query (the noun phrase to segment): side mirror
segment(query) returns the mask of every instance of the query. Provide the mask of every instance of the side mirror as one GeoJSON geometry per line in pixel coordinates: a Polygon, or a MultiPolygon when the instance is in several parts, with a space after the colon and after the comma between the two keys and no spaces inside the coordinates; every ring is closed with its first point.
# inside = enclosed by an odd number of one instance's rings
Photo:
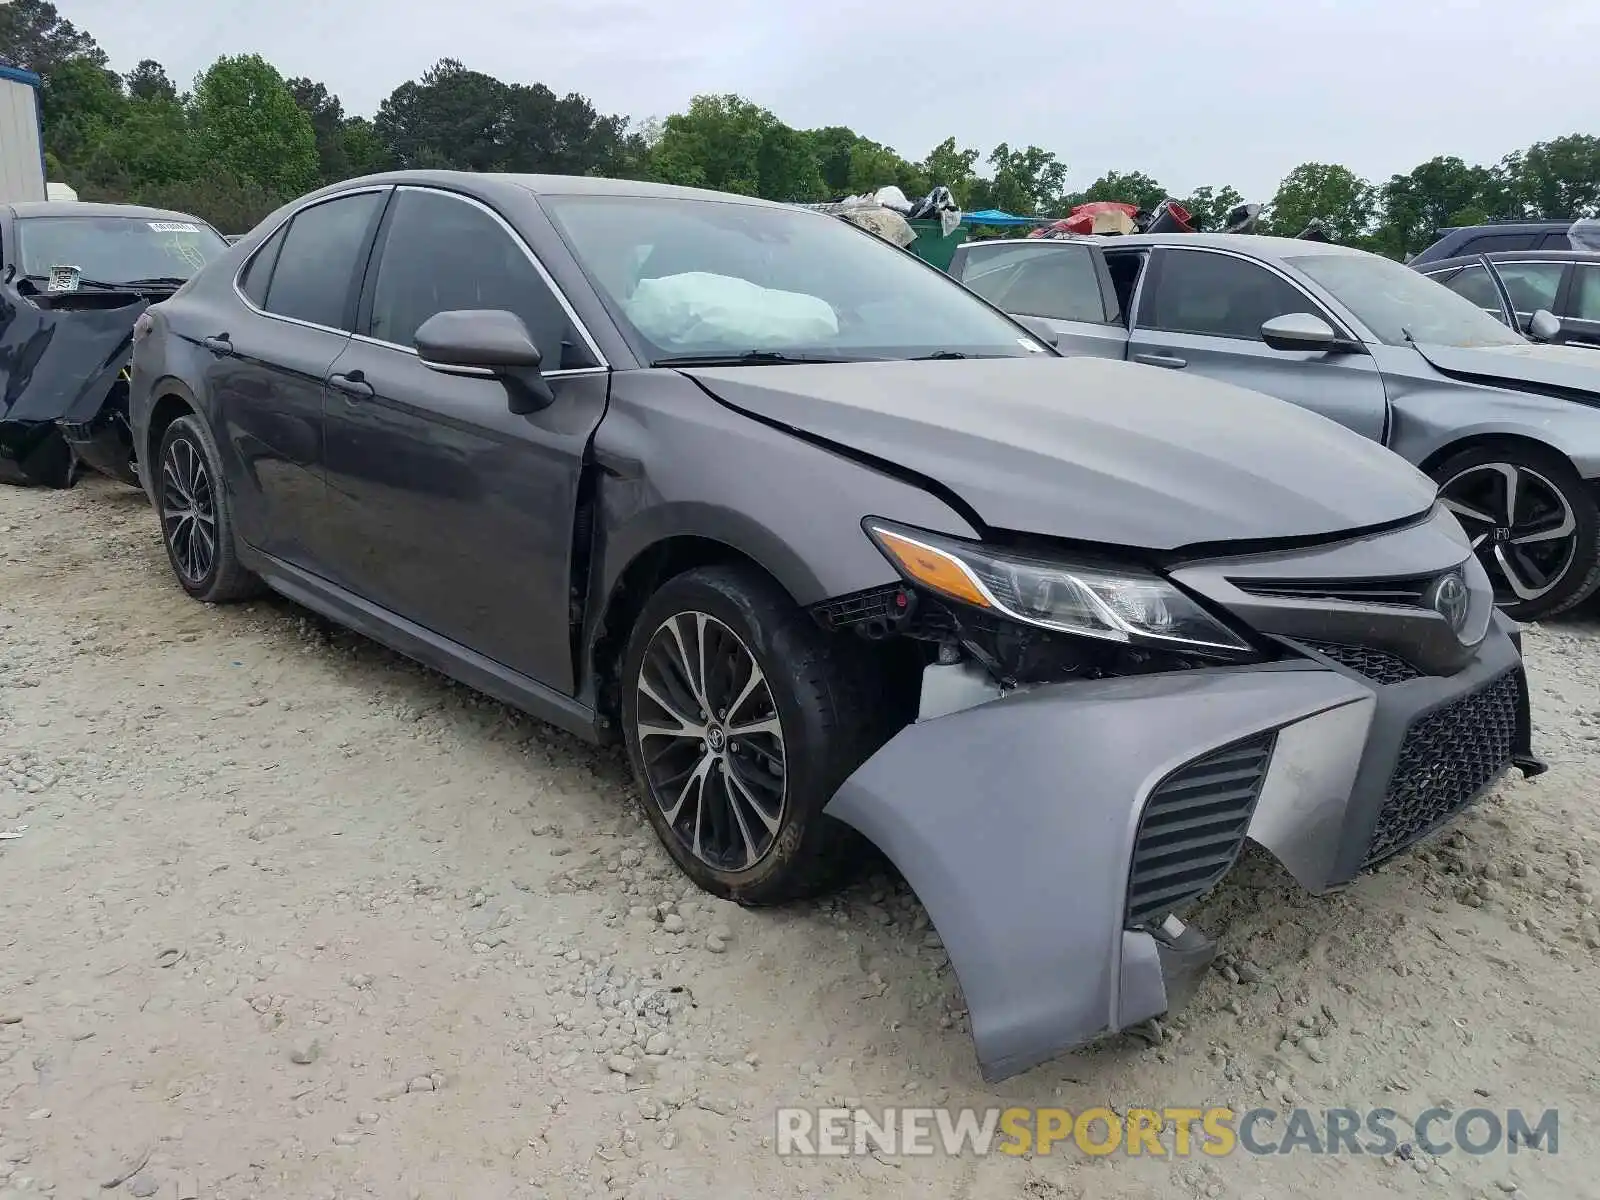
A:
{"type": "Polygon", "coordinates": [[[1351,351],[1355,348],[1344,339],[1325,321],[1311,313],[1289,313],[1267,320],[1260,328],[1261,339],[1273,350],[1330,353],[1351,351]]]}
{"type": "Polygon", "coordinates": [[[1562,321],[1547,309],[1539,309],[1532,316],[1528,324],[1527,333],[1531,340],[1542,343],[1554,342],[1560,337],[1563,331],[1562,321]]]}
{"type": "Polygon", "coordinates": [[[424,366],[444,374],[500,378],[509,387],[511,411],[520,415],[538,411],[552,403],[555,395],[540,373],[542,357],[520,316],[505,310],[452,310],[434,314],[418,328],[414,337],[419,359],[424,366]]]}
{"type": "Polygon", "coordinates": [[[1013,319],[1026,328],[1039,340],[1055,349],[1059,347],[1060,335],[1047,321],[1038,317],[1022,315],[1014,315],[1013,319]]]}

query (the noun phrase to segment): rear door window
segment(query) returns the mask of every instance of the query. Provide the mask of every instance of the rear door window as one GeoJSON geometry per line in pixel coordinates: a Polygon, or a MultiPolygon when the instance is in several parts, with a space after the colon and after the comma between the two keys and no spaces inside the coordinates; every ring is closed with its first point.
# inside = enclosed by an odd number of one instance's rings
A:
{"type": "Polygon", "coordinates": [[[1514,311],[1520,314],[1530,314],[1540,309],[1554,310],[1566,270],[1566,265],[1558,262],[1507,262],[1494,264],[1511,300],[1514,311]]]}
{"type": "Polygon", "coordinates": [[[291,220],[270,279],[262,308],[273,314],[335,329],[351,329],[348,313],[354,284],[370,242],[371,232],[388,193],[379,191],[358,193],[326,201],[301,211],[291,220]]]}
{"type": "Polygon", "coordinates": [[[1600,322],[1600,266],[1590,265],[1582,265],[1577,268],[1570,307],[1572,316],[1584,320],[1600,322]]]}
{"type": "Polygon", "coordinates": [[[247,265],[240,278],[240,289],[257,308],[264,308],[266,294],[276,260],[284,242],[287,226],[276,231],[257,251],[247,265]]]}
{"type": "Polygon", "coordinates": [[[1105,323],[1107,319],[1099,277],[1090,247],[1082,245],[1048,245],[1036,247],[1021,247],[988,265],[967,266],[962,282],[999,308],[1011,313],[1078,322],[1105,323]]]}
{"type": "Polygon", "coordinates": [[[1459,271],[1444,281],[1444,285],[1503,322],[1505,318],[1499,293],[1487,270],[1480,264],[1474,264],[1459,271]]]}

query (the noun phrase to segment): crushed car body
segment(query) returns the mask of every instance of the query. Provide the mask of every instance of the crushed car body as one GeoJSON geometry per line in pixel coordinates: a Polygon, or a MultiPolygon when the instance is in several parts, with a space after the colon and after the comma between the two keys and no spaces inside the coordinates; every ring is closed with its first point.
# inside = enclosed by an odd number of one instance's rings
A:
{"type": "Polygon", "coordinates": [[[69,487],[80,464],[137,487],[127,415],[127,392],[134,326],[147,307],[173,294],[199,266],[226,249],[226,243],[207,225],[185,214],[132,206],[56,201],[0,205],[0,483],[69,487]]]}

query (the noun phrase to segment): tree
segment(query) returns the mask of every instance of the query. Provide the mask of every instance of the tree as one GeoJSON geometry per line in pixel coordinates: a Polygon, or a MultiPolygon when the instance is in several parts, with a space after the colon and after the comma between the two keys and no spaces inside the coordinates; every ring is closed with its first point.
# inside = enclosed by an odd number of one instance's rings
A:
{"type": "Polygon", "coordinates": [[[1228,184],[1216,189],[1208,185],[1198,188],[1180,202],[1190,214],[1197,228],[1203,230],[1218,230],[1224,227],[1228,213],[1238,205],[1244,203],[1244,197],[1228,184]]]}
{"type": "Polygon", "coordinates": [[[11,0],[0,4],[0,58],[47,77],[68,61],[83,60],[97,67],[105,67],[108,58],[91,36],[60,17],[55,5],[47,0],[11,0]]]}
{"type": "Polygon", "coordinates": [[[102,140],[125,116],[127,104],[120,77],[100,65],[90,56],[68,60],[55,66],[45,78],[40,99],[46,150],[69,170],[80,167],[92,156],[102,140]]]}
{"type": "Polygon", "coordinates": [[[378,135],[389,147],[400,168],[447,167],[477,171],[505,170],[513,100],[512,88],[494,77],[468,69],[458,60],[442,59],[417,81],[407,81],[381,103],[373,124],[378,135]]]}
{"type": "Polygon", "coordinates": [[[389,147],[378,134],[371,121],[361,117],[347,117],[342,134],[345,157],[350,177],[357,177],[376,173],[391,169],[394,165],[393,155],[389,147]]]}
{"type": "Polygon", "coordinates": [[[1032,145],[1020,150],[1013,150],[1005,143],[1001,143],[989,154],[988,161],[994,168],[994,175],[986,188],[974,187],[973,205],[996,208],[1019,215],[1034,215],[1062,194],[1067,168],[1054,154],[1032,145]]]}
{"type": "Polygon", "coordinates": [[[1503,165],[1510,188],[1524,215],[1533,218],[1555,219],[1584,217],[1600,214],[1600,136],[1576,134],[1536,143],[1518,155],[1508,156],[1503,165]]]}
{"type": "Polygon", "coordinates": [[[839,197],[849,192],[851,185],[852,153],[861,137],[848,127],[835,126],[810,130],[805,132],[826,193],[830,197],[839,197]]]}
{"type": "Polygon", "coordinates": [[[162,186],[193,178],[200,170],[186,112],[176,98],[128,101],[123,117],[100,137],[82,172],[84,178],[108,186],[119,185],[131,193],[149,185],[162,186]]]}
{"type": "Polygon", "coordinates": [[[1152,176],[1138,171],[1126,172],[1110,171],[1089,185],[1081,195],[1073,198],[1076,203],[1107,201],[1131,203],[1141,209],[1152,210],[1169,195],[1152,176]]]}
{"type": "Polygon", "coordinates": [[[314,188],[318,179],[317,143],[313,126],[276,70],[257,54],[221,58],[194,82],[193,107],[196,148],[201,161],[286,198],[314,188]]]}
{"type": "Polygon", "coordinates": [[[959,205],[969,208],[977,182],[976,165],[981,155],[979,150],[958,147],[956,139],[952,137],[946,139],[931,150],[921,165],[922,172],[927,178],[931,187],[943,186],[948,188],[959,205]]]}
{"type": "Polygon", "coordinates": [[[1375,192],[1371,185],[1341,165],[1313,163],[1298,165],[1285,177],[1273,199],[1270,212],[1270,230],[1280,236],[1296,236],[1315,220],[1320,220],[1333,240],[1342,243],[1353,243],[1367,232],[1375,206],[1375,192]]]}
{"type": "Polygon", "coordinates": [[[665,182],[793,201],[820,199],[825,190],[810,138],[784,124],[769,111],[734,94],[696,96],[687,111],[667,117],[651,156],[654,175],[665,182]]]}
{"type": "Polygon", "coordinates": [[[342,104],[338,97],[330,93],[325,85],[305,77],[297,77],[286,81],[285,85],[297,105],[309,120],[314,136],[317,155],[319,180],[323,183],[335,182],[352,176],[345,142],[345,119],[342,104]]]}
{"type": "Polygon", "coordinates": [[[1506,204],[1503,187],[1491,169],[1469,165],[1456,156],[1439,156],[1414,168],[1409,174],[1392,176],[1377,194],[1382,219],[1374,236],[1374,247],[1382,252],[1401,259],[1433,242],[1439,229],[1450,225],[1480,222],[1506,204]]]}
{"type": "Polygon", "coordinates": [[[140,61],[135,68],[123,76],[130,99],[141,101],[177,101],[178,94],[175,86],[168,77],[163,66],[154,60],[146,59],[140,61]]]}

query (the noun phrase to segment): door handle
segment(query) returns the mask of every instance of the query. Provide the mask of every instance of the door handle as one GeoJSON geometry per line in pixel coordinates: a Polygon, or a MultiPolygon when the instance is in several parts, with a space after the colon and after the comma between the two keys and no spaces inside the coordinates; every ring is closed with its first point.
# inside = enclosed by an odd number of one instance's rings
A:
{"type": "Polygon", "coordinates": [[[230,356],[234,353],[234,348],[227,332],[213,336],[208,336],[202,339],[204,346],[209,350],[219,355],[230,356]]]}
{"type": "Polygon", "coordinates": [[[1179,369],[1187,366],[1187,359],[1166,353],[1151,352],[1149,353],[1139,353],[1134,356],[1136,362],[1171,369],[1179,369]]]}
{"type": "Polygon", "coordinates": [[[328,377],[328,384],[353,399],[364,399],[374,397],[375,391],[371,384],[366,382],[361,371],[357,370],[349,373],[337,373],[328,377]]]}

